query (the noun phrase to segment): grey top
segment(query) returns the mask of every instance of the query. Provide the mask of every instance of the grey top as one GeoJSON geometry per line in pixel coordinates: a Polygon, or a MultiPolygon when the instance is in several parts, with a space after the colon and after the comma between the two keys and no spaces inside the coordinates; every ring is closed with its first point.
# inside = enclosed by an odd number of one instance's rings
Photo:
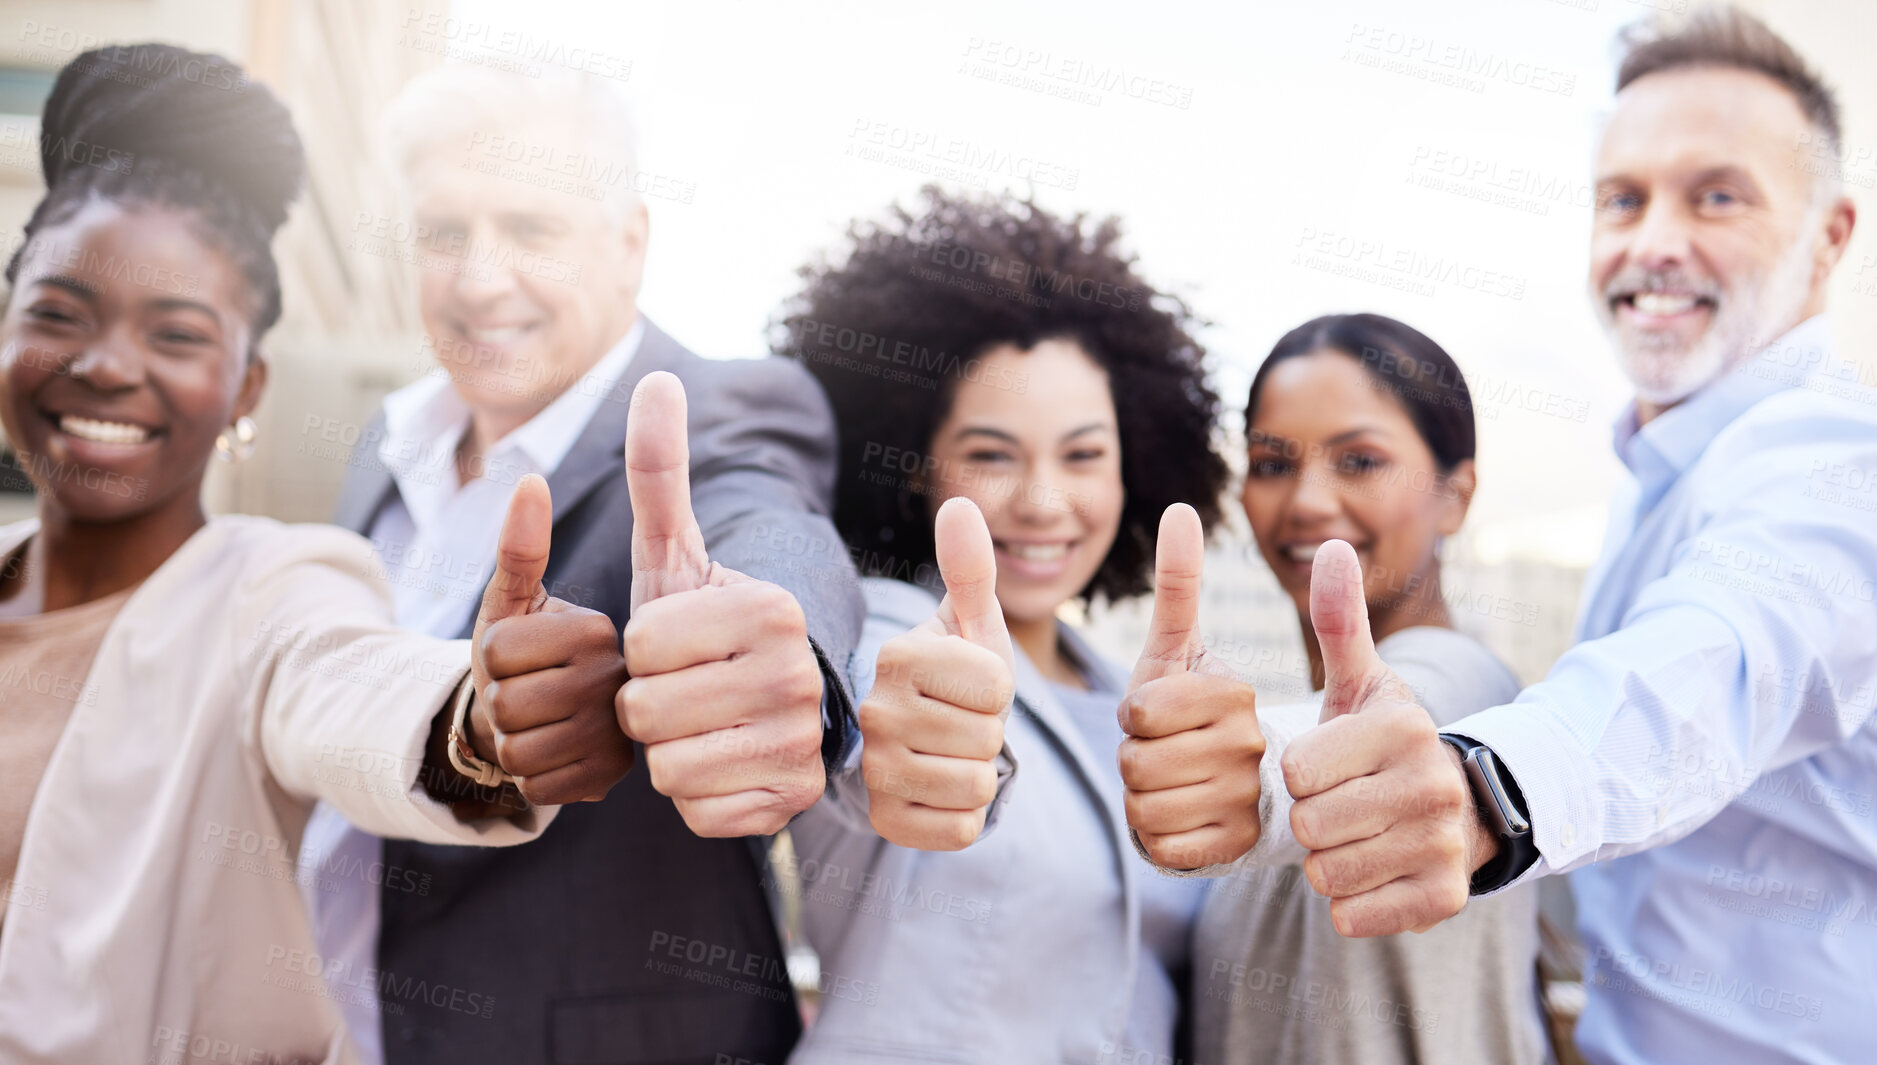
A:
{"type": "MultiPolygon", "coordinates": [[[[1140,899],[1139,916],[1140,960],[1123,1040],[1116,1061],[1133,1061],[1145,1050],[1164,1056],[1176,1043],[1175,1030],[1182,1013],[1182,996],[1189,966],[1193,924],[1206,895],[1207,881],[1160,875],[1152,864],[1135,854],[1125,858],[1136,868],[1140,899]]],[[[1124,736],[1118,720],[1118,707],[1126,692],[1115,672],[1105,678],[1090,676],[1087,691],[1050,682],[1049,689],[1082,734],[1091,752],[1116,752],[1124,736]]],[[[1103,761],[1104,781],[1116,796],[1124,791],[1117,760],[1111,757],[1103,761]]]]}
{"type": "MultiPolygon", "coordinates": [[[[829,780],[826,796],[792,823],[805,934],[820,959],[821,1012],[789,1059],[789,1065],[878,1065],[883,1062],[972,1065],[1171,1061],[1180,984],[1167,977],[1144,936],[1146,880],[1155,876],[1127,842],[1113,742],[1093,743],[1054,688],[1018,650],[1015,699],[1007,720],[1000,789],[984,833],[969,848],[944,854],[889,845],[871,830],[857,750],[829,780]]],[[[861,699],[871,689],[879,646],[929,617],[938,600],[920,586],[870,577],[862,582],[868,617],[853,662],[853,691],[861,699]]],[[[1094,688],[1107,693],[1105,715],[1112,722],[1126,673],[1095,655],[1071,628],[1057,629],[1065,651],[1094,688]]]]}
{"type": "MultiPolygon", "coordinates": [[[[1535,971],[1538,949],[1536,888],[1527,885],[1471,902],[1461,914],[1426,933],[1364,939],[1343,939],[1331,926],[1328,901],[1311,888],[1300,867],[1303,853],[1289,833],[1288,798],[1276,767],[1289,738],[1313,726],[1321,705],[1318,701],[1260,710],[1266,732],[1264,836],[1251,853],[1213,882],[1195,929],[1193,992],[1196,1061],[1212,1065],[1242,1062],[1276,1065],[1435,1063],[1442,1065],[1523,1065],[1547,1060],[1535,971]]],[[[1511,702],[1521,686],[1485,646],[1452,630],[1417,626],[1396,633],[1378,644],[1378,654],[1414,689],[1424,707],[1443,725],[1482,709],[1511,702]]]]}

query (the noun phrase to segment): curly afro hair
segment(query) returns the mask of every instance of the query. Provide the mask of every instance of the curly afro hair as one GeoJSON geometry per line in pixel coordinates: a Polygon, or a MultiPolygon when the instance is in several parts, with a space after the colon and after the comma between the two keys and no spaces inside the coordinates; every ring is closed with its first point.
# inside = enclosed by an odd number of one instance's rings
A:
{"type": "Polygon", "coordinates": [[[1209,528],[1218,521],[1229,467],[1212,445],[1221,403],[1205,378],[1204,350],[1191,334],[1199,323],[1182,299],[1153,289],[1138,274],[1134,256],[1121,252],[1119,219],[1061,218],[1007,194],[972,198],[927,186],[917,215],[895,204],[882,221],[858,221],[849,226],[845,262],[810,264],[799,271],[806,285],[772,324],[771,347],[802,364],[823,384],[842,432],[834,520],[863,574],[897,576],[928,568],[934,553],[931,516],[906,487],[864,476],[864,448],[900,448],[905,453],[926,454],[961,379],[979,379],[981,354],[1005,343],[1026,351],[1049,339],[1074,340],[1106,373],[1118,417],[1125,501],[1116,540],[1080,598],[1116,600],[1150,591],[1158,523],[1165,508],[1176,501],[1192,504],[1209,528]]]}

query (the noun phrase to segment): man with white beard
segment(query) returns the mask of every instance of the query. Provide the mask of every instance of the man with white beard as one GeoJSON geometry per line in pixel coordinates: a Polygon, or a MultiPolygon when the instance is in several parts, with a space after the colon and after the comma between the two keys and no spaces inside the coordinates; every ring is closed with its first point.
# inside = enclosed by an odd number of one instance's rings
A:
{"type": "Polygon", "coordinates": [[[1316,557],[1312,604],[1327,669],[1325,724],[1293,740],[1281,761],[1306,873],[1344,935],[1382,935],[1431,927],[1477,896],[1548,873],[1574,872],[1589,995],[1577,1038],[1592,1063],[1868,1061],[1877,1008],[1877,730],[1869,727],[1877,697],[1877,401],[1834,350],[1825,308],[1828,277],[1844,253],[1857,217],[1833,170],[1841,139],[1837,101],[1800,56],[1756,19],[1723,8],[1700,12],[1678,29],[1631,34],[1598,155],[1589,289],[1637,397],[1615,427],[1615,449],[1630,474],[1614,499],[1603,553],[1589,580],[1574,647],[1517,700],[1437,731],[1404,684],[1375,657],[1348,548],[1329,543],[1316,557]]]}

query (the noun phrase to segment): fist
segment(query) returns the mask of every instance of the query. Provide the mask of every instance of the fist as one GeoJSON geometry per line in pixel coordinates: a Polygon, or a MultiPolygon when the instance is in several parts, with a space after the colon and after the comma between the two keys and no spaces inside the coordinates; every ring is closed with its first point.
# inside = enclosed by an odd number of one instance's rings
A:
{"type": "Polygon", "coordinates": [[[1003,747],[1005,716],[1014,695],[1014,658],[1002,611],[995,594],[996,572],[992,541],[981,512],[968,499],[954,498],[940,507],[935,526],[936,559],[948,593],[931,619],[885,644],[878,655],[875,684],[857,712],[863,739],[861,769],[867,790],[871,823],[880,837],[901,846],[938,851],[960,850],[975,841],[983,830],[997,787],[996,759],[1003,747]]]}
{"type": "Polygon", "coordinates": [[[1198,631],[1197,611],[1203,563],[1203,528],[1193,508],[1177,503],[1163,514],[1156,553],[1154,610],[1147,640],[1118,713],[1125,738],[1117,753],[1128,823],[1146,854],[1163,868],[1187,870],[1234,862],[1260,839],[1260,764],[1265,748],[1252,687],[1206,650],[1198,631]]]}
{"type": "Polygon", "coordinates": [[[624,449],[632,512],[633,604],[622,642],[628,680],[616,690],[616,722],[625,733],[642,744],[652,787],[670,797],[689,828],[700,837],[771,835],[820,798],[826,784],[821,752],[823,683],[801,608],[790,592],[711,562],[691,505],[685,395],[676,376],[659,371],[648,375],[635,390],[624,449]]]}
{"type": "Polygon", "coordinates": [[[517,485],[498,542],[495,571],[485,591],[472,638],[472,681],[478,694],[471,710],[470,740],[484,759],[494,761],[513,777],[523,798],[536,805],[600,800],[633,766],[633,749],[612,714],[612,697],[626,674],[613,625],[605,615],[546,596],[542,583],[551,535],[552,509],[546,482],[531,474],[517,485]]]}
{"type": "Polygon", "coordinates": [[[1431,716],[1415,702],[1411,689],[1377,656],[1369,626],[1359,564],[1349,544],[1330,540],[1320,548],[1313,565],[1310,611],[1324,659],[1326,684],[1322,724],[1291,742],[1281,762],[1287,788],[1296,800],[1291,811],[1292,834],[1310,853],[1302,866],[1313,889],[1330,899],[1333,926],[1343,936],[1362,937],[1424,931],[1460,911],[1468,900],[1471,874],[1496,853],[1497,840],[1481,825],[1455,751],[1440,739],[1431,716]]]}

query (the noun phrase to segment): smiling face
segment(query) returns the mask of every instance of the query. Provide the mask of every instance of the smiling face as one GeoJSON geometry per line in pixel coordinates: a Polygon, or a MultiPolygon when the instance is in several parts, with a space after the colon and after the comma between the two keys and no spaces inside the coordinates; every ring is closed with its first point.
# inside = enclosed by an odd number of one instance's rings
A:
{"type": "Polygon", "coordinates": [[[1850,231],[1849,205],[1815,195],[1816,179],[1801,148],[1816,136],[1794,96],[1776,81],[1752,71],[1712,67],[1676,69],[1645,75],[1624,89],[1601,143],[1596,166],[1598,209],[1594,218],[1589,281],[1593,304],[1643,402],[1662,407],[1686,397],[1821,307],[1825,282],[1850,231]]]}
{"type": "Polygon", "coordinates": [[[1320,543],[1339,538],[1354,545],[1363,568],[1372,626],[1378,639],[1399,628],[1436,619],[1404,611],[1401,606],[1419,596],[1437,595],[1437,539],[1460,530],[1473,487],[1472,461],[1463,461],[1443,477],[1433,454],[1396,398],[1353,357],[1334,350],[1320,350],[1280,361],[1267,372],[1256,409],[1248,414],[1249,466],[1241,500],[1261,554],[1301,613],[1307,615],[1312,561],[1320,543]]]}
{"type": "Polygon", "coordinates": [[[263,362],[249,359],[251,295],[243,278],[221,251],[200,241],[187,216],[172,209],[92,199],[65,222],[41,230],[27,248],[0,330],[0,414],[6,433],[47,504],[75,521],[108,522],[134,517],[168,504],[198,507],[201,479],[216,437],[233,421],[252,410],[266,376],[263,362]]]}
{"type": "MultiPolygon", "coordinates": [[[[628,330],[635,319],[648,227],[643,204],[632,203],[621,218],[585,195],[481,170],[440,146],[411,173],[418,252],[431,264],[419,268],[421,313],[439,360],[469,405],[513,426],[526,421],[578,380],[628,330]]],[[[529,135],[546,143],[561,143],[548,131],[529,135]]]]}
{"type": "Polygon", "coordinates": [[[991,349],[978,362],[983,372],[959,383],[948,416],[936,429],[930,449],[934,470],[927,494],[932,514],[948,497],[969,497],[983,512],[994,543],[997,569],[997,595],[1007,617],[1015,624],[1043,622],[1087,586],[1105,560],[1119,528],[1124,500],[1117,415],[1105,372],[1073,341],[1047,339],[1026,352],[1007,344],[991,349]],[[997,385],[1027,378],[1028,387],[1021,392],[997,385]]]}

